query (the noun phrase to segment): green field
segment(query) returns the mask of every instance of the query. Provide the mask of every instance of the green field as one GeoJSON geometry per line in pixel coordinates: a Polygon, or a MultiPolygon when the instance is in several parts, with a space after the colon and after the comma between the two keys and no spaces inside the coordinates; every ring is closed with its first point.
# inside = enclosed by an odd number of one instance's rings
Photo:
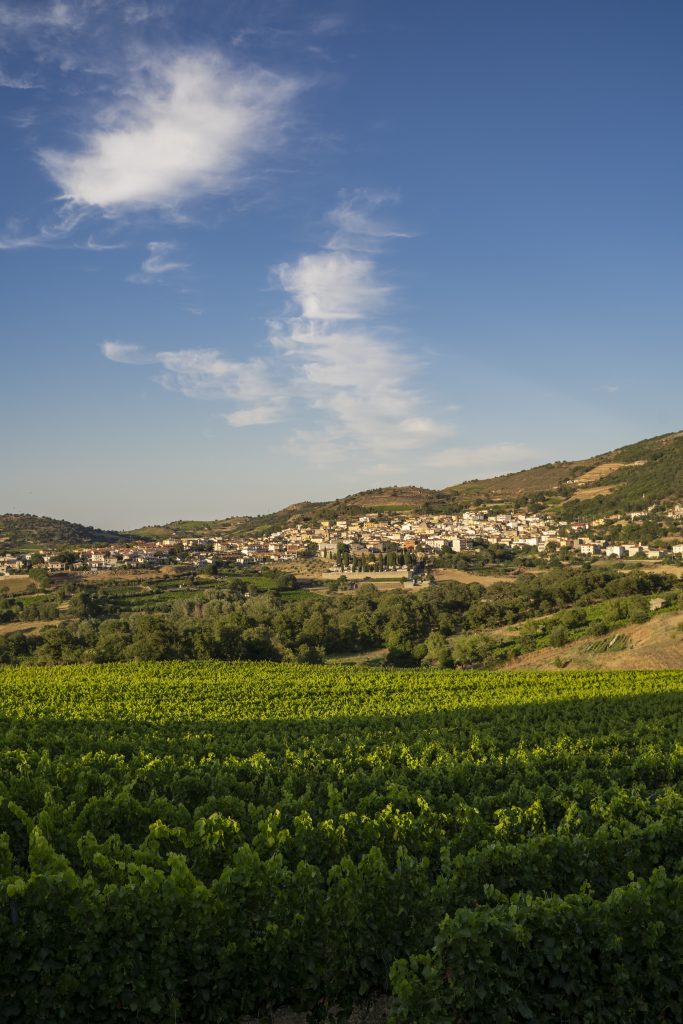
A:
{"type": "Polygon", "coordinates": [[[0,918],[1,1020],[80,1024],[235,1022],[285,1007],[307,1013],[310,1020],[345,1019],[352,1008],[391,994],[391,1019],[416,1024],[536,1021],[609,1022],[683,1020],[683,672],[516,674],[210,662],[0,669],[0,859],[5,906],[0,918]]]}

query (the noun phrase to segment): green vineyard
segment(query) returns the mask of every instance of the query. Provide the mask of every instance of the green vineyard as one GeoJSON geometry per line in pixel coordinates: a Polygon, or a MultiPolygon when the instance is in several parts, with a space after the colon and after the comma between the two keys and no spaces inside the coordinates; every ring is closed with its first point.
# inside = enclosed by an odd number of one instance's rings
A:
{"type": "Polygon", "coordinates": [[[219,1024],[266,1016],[281,1006],[307,1014],[310,1021],[339,1020],[385,996],[391,1021],[415,1024],[487,1024],[495,1022],[659,1022],[683,1020],[683,672],[527,674],[371,670],[322,666],[177,662],[0,670],[0,859],[4,905],[0,917],[0,1019],[35,1024],[219,1024]]]}

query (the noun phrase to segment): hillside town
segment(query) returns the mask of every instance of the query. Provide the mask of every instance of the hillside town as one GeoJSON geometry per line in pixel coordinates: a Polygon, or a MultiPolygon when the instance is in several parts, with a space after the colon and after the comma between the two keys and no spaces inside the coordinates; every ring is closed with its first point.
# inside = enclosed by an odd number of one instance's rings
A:
{"type": "MultiPolygon", "coordinates": [[[[120,569],[151,569],[181,563],[201,569],[222,565],[248,566],[271,563],[285,563],[304,558],[315,558],[327,564],[328,572],[407,568],[419,562],[422,566],[442,554],[470,551],[482,543],[540,555],[565,551],[588,557],[660,559],[683,554],[683,542],[660,546],[637,543],[614,543],[610,538],[610,521],[603,519],[586,522],[562,522],[539,513],[497,512],[483,508],[452,515],[412,515],[404,513],[368,513],[353,519],[323,520],[317,525],[293,525],[263,537],[236,538],[220,534],[213,536],[178,536],[106,546],[88,547],[0,555],[0,576],[23,573],[39,565],[49,573],[110,571],[120,569]]],[[[683,520],[683,504],[676,504],[665,513],[671,521],[683,520]]],[[[645,517],[651,509],[630,514],[631,521],[645,517]]]]}

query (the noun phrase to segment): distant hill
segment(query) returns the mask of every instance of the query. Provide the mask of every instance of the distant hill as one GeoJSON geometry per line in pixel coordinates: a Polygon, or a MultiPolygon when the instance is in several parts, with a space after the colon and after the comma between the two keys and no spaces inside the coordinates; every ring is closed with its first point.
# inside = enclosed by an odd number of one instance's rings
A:
{"type": "Polygon", "coordinates": [[[375,512],[421,510],[431,503],[453,504],[444,492],[413,486],[391,486],[364,491],[349,496],[328,501],[312,502],[308,501],[292,504],[276,512],[254,516],[240,516],[208,521],[180,520],[163,525],[136,529],[135,535],[162,538],[174,534],[182,536],[206,533],[237,537],[247,536],[258,537],[296,524],[316,525],[325,519],[338,520],[375,512]]]}
{"type": "Polygon", "coordinates": [[[54,549],[119,542],[128,539],[129,535],[116,531],[107,531],[62,520],[26,514],[0,514],[0,553],[20,553],[43,548],[54,549]]]}
{"type": "Polygon", "coordinates": [[[237,516],[214,520],[179,520],[161,525],[143,527],[129,533],[105,531],[68,522],[28,515],[0,515],[0,551],[18,552],[37,548],[121,542],[137,538],[160,539],[172,536],[221,535],[228,537],[260,536],[298,524],[317,525],[322,519],[339,520],[377,512],[453,513],[477,506],[542,510],[568,520],[589,519],[645,509],[653,504],[683,502],[683,431],[651,438],[578,461],[559,461],[483,480],[470,480],[438,490],[412,486],[392,486],[376,488],[328,501],[294,503],[276,512],[255,516],[237,516]]]}
{"type": "Polygon", "coordinates": [[[657,502],[683,501],[683,431],[652,438],[580,460],[553,462],[521,471],[481,480],[475,479],[438,490],[411,486],[395,486],[376,488],[329,501],[296,503],[273,513],[211,521],[177,521],[161,527],[142,528],[135,533],[161,537],[173,534],[213,533],[236,537],[264,535],[296,524],[316,525],[325,519],[338,520],[375,512],[408,511],[425,514],[454,513],[476,506],[544,510],[566,519],[596,518],[600,516],[643,509],[657,502]]]}

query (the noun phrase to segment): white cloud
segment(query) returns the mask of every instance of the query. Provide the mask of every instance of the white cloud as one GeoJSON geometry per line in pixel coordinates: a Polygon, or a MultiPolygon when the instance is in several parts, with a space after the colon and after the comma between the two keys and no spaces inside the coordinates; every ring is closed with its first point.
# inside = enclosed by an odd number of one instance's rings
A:
{"type": "Polygon", "coordinates": [[[228,360],[216,349],[186,349],[177,351],[161,351],[156,354],[155,359],[167,372],[163,380],[166,387],[179,390],[188,397],[208,399],[226,397],[250,400],[262,398],[268,391],[265,362],[258,359],[242,362],[228,360]]]}
{"type": "Polygon", "coordinates": [[[135,365],[150,363],[152,361],[149,356],[145,354],[144,350],[138,345],[122,343],[117,341],[106,341],[101,345],[101,350],[106,358],[114,362],[135,365]]]}
{"type": "MultiPolygon", "coordinates": [[[[232,362],[216,348],[158,352],[153,360],[163,368],[161,383],[192,398],[231,400],[238,407],[222,415],[232,427],[248,427],[302,415],[315,429],[297,426],[285,442],[289,452],[304,454],[315,463],[353,458],[359,467],[370,457],[375,464],[382,455],[433,450],[435,444],[453,434],[452,426],[429,415],[425,399],[415,383],[419,368],[416,359],[372,322],[377,311],[385,306],[392,289],[378,281],[376,262],[362,241],[364,228],[375,245],[380,238],[396,235],[367,217],[367,194],[360,205],[357,194],[346,198],[330,218],[336,229],[334,248],[301,256],[296,262],[279,265],[273,270],[293,308],[291,314],[269,324],[271,357],[232,362]],[[342,234],[349,238],[349,248],[341,249],[342,234]]],[[[157,253],[160,267],[172,268],[167,251],[157,253]]]]}
{"type": "Polygon", "coordinates": [[[250,408],[238,410],[228,414],[224,414],[224,419],[231,425],[237,427],[244,427],[258,425],[265,425],[275,422],[281,418],[281,409],[276,406],[261,405],[250,408]]]}
{"type": "Polygon", "coordinates": [[[149,255],[143,262],[139,273],[131,275],[127,278],[130,282],[145,284],[160,279],[162,275],[187,268],[188,264],[174,260],[170,258],[176,247],[173,243],[154,241],[147,244],[149,255]]]}
{"type": "Polygon", "coordinates": [[[36,111],[31,109],[23,109],[25,110],[18,111],[10,116],[10,120],[20,129],[26,129],[31,127],[36,123],[37,117],[36,111]]]}
{"type": "Polygon", "coordinates": [[[509,442],[502,442],[497,444],[473,448],[459,447],[453,447],[428,455],[424,460],[426,465],[435,468],[443,468],[462,469],[476,467],[486,467],[498,465],[514,465],[522,463],[526,463],[536,457],[534,450],[526,445],[509,442]]]}
{"type": "Polygon", "coordinates": [[[137,24],[151,19],[164,17],[167,13],[167,8],[162,4],[153,4],[142,2],[131,2],[123,5],[121,12],[125,22],[132,24],[137,24]]]}
{"type": "Polygon", "coordinates": [[[142,270],[147,274],[164,274],[174,270],[183,269],[187,267],[186,263],[174,261],[168,258],[175,249],[174,243],[158,242],[149,242],[148,247],[149,255],[142,265],[142,270]]]}
{"type": "Polygon", "coordinates": [[[337,228],[326,244],[327,249],[357,250],[371,252],[376,252],[387,239],[411,237],[407,233],[394,229],[376,218],[375,213],[378,207],[397,202],[397,194],[389,192],[381,192],[363,189],[358,189],[341,195],[339,204],[330,212],[328,219],[337,228]]]}
{"type": "Polygon", "coordinates": [[[0,28],[17,32],[23,32],[38,28],[47,28],[68,29],[80,24],[81,18],[76,9],[72,5],[59,1],[31,9],[25,3],[13,5],[0,4],[0,28]]]}
{"type": "Polygon", "coordinates": [[[32,234],[25,234],[22,222],[16,218],[11,218],[7,223],[5,233],[0,236],[0,249],[9,250],[14,249],[40,247],[48,247],[61,244],[65,236],[74,228],[81,218],[82,214],[74,208],[67,205],[60,210],[58,215],[51,224],[42,226],[38,231],[32,234]]]}
{"type": "Polygon", "coordinates": [[[360,319],[381,308],[385,303],[391,289],[378,283],[375,279],[375,267],[371,260],[340,252],[321,252],[300,257],[294,265],[282,264],[274,269],[284,290],[290,294],[300,306],[303,317],[308,320],[325,321],[360,319]]]}
{"type": "Polygon", "coordinates": [[[107,251],[125,248],[125,243],[101,243],[95,240],[91,234],[82,248],[93,251],[107,251]]]}
{"type": "Polygon", "coordinates": [[[207,193],[222,193],[240,184],[250,159],[281,141],[292,101],[302,85],[296,80],[255,67],[238,68],[216,51],[203,51],[148,55],[126,71],[116,97],[100,110],[95,124],[83,135],[81,148],[73,153],[48,148],[40,153],[44,167],[62,190],[62,198],[79,207],[96,207],[111,215],[133,208],[172,208],[185,200],[207,193]]]}
{"type": "Polygon", "coordinates": [[[40,235],[33,235],[19,236],[9,232],[8,234],[0,237],[0,250],[8,250],[39,247],[45,244],[45,239],[40,235]]]}
{"type": "Polygon", "coordinates": [[[331,15],[323,16],[316,20],[311,27],[313,34],[320,35],[335,34],[344,29],[346,22],[345,16],[341,14],[333,14],[331,15]]]}
{"type": "Polygon", "coordinates": [[[105,341],[100,348],[104,356],[113,362],[141,365],[158,365],[162,370],[159,382],[168,389],[180,392],[189,398],[208,400],[230,400],[242,403],[243,407],[223,416],[234,427],[269,423],[281,419],[284,411],[285,400],[265,361],[257,358],[242,362],[228,360],[217,349],[189,349],[148,353],[140,346],[116,341],[105,341]]]}
{"type": "Polygon", "coordinates": [[[18,90],[30,90],[38,87],[33,81],[25,76],[18,77],[14,77],[5,73],[0,68],[0,88],[8,88],[18,90]]]}
{"type": "MultiPolygon", "coordinates": [[[[413,383],[418,368],[415,359],[368,322],[373,314],[385,306],[393,289],[378,282],[375,260],[368,253],[379,249],[381,240],[401,234],[385,227],[371,215],[375,208],[390,197],[386,194],[360,191],[345,195],[329,217],[336,230],[323,252],[302,256],[295,264],[283,264],[274,269],[282,286],[299,307],[299,314],[271,324],[271,344],[285,355],[293,370],[291,388],[306,401],[326,425],[314,438],[309,450],[312,460],[331,459],[331,450],[348,455],[422,449],[453,433],[450,426],[425,415],[423,398],[413,383]]],[[[310,432],[299,431],[291,438],[290,451],[305,451],[310,432]]]]}

